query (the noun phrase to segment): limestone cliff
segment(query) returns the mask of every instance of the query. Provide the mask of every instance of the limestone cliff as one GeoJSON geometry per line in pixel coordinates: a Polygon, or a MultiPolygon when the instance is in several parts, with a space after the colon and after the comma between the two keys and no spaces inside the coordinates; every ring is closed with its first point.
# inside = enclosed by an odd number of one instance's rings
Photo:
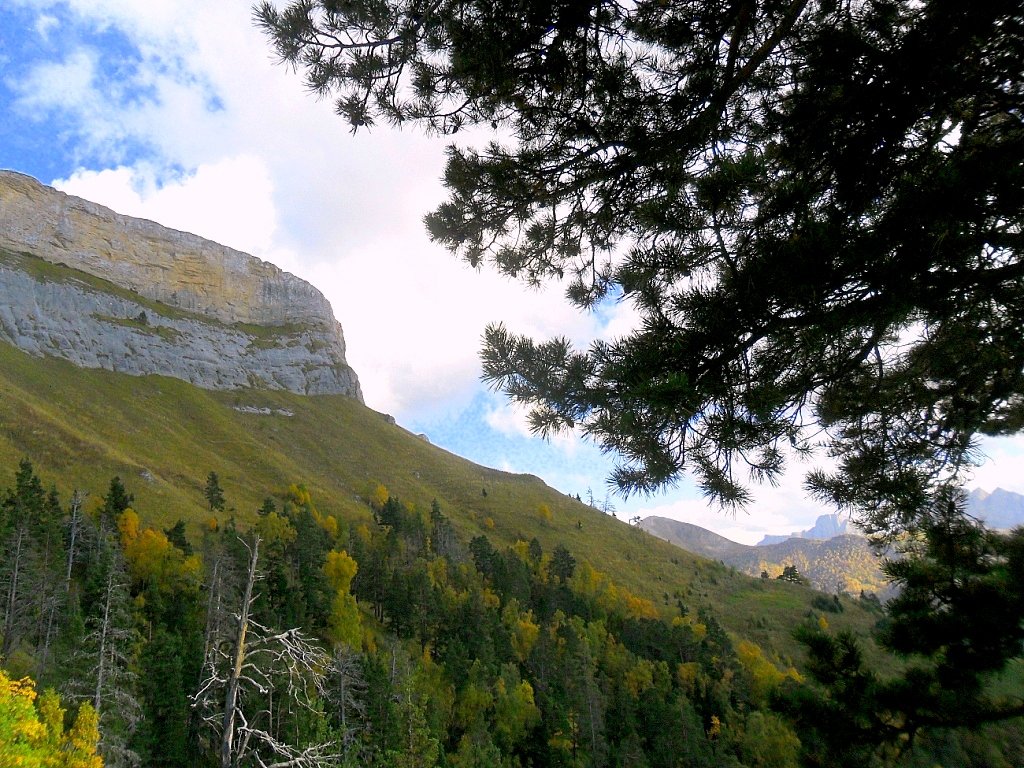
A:
{"type": "Polygon", "coordinates": [[[259,259],[190,234],[178,232],[149,221],[123,216],[96,204],[64,194],[16,172],[0,171],[0,338],[30,352],[66,358],[80,365],[140,374],[155,373],[174,376],[207,388],[269,387],[309,394],[344,394],[361,399],[357,376],[345,360],[344,337],[326,298],[314,286],[259,259]]]}

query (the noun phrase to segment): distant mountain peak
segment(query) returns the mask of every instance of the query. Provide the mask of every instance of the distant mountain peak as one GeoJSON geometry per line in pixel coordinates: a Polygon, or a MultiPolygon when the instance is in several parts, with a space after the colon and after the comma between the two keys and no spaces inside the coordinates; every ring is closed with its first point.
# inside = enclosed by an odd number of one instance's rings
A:
{"type": "Polygon", "coordinates": [[[969,514],[983,521],[990,527],[996,529],[1009,529],[1024,525],[1024,495],[997,487],[991,493],[977,487],[967,495],[967,510],[969,514]]]}
{"type": "MultiPolygon", "coordinates": [[[[826,592],[845,591],[854,594],[864,590],[884,596],[889,590],[875,553],[865,537],[839,534],[822,539],[803,537],[781,537],[784,541],[753,546],[740,544],[693,524],[651,515],[640,522],[641,528],[692,553],[733,566],[754,577],[767,572],[771,578],[779,575],[787,565],[795,565],[801,573],[809,579],[815,588],[826,592]]],[[[847,528],[848,521],[833,514],[820,516],[814,527],[801,533],[815,532],[822,533],[847,528]]]]}
{"type": "Polygon", "coordinates": [[[758,546],[762,546],[780,543],[792,538],[820,540],[826,540],[851,533],[848,519],[835,513],[819,515],[815,523],[810,529],[794,532],[788,535],[767,535],[759,542],[758,546]]]}

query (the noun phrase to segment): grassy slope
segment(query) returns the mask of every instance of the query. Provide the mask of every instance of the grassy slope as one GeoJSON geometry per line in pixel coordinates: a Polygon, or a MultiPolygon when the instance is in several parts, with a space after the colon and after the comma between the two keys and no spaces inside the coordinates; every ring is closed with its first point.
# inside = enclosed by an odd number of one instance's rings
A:
{"type": "MultiPolygon", "coordinates": [[[[499,545],[536,536],[547,551],[560,543],[633,592],[651,598],[670,616],[678,597],[692,610],[707,604],[731,632],[754,640],[788,662],[798,653],[790,636],[791,627],[806,618],[814,592],[801,587],[752,579],[722,565],[698,558],[561,494],[532,476],[515,475],[481,467],[427,443],[353,400],[340,396],[306,397],[283,392],[256,391],[212,392],[167,377],[137,377],[79,368],[59,360],[34,358],[6,344],[0,344],[0,469],[0,487],[10,486],[18,459],[28,455],[46,483],[55,482],[65,498],[76,487],[98,499],[115,473],[125,481],[145,522],[165,527],[183,517],[194,536],[208,513],[201,493],[208,472],[217,471],[227,499],[241,521],[251,520],[262,499],[298,481],[308,486],[319,509],[347,520],[370,519],[365,500],[379,482],[404,501],[424,511],[435,497],[465,539],[483,532],[499,545]],[[236,411],[235,406],[256,406],[295,414],[260,415],[236,411]],[[538,510],[543,503],[552,511],[548,522],[538,510]]],[[[850,602],[842,616],[828,615],[831,624],[866,631],[874,618],[850,602]]]]}

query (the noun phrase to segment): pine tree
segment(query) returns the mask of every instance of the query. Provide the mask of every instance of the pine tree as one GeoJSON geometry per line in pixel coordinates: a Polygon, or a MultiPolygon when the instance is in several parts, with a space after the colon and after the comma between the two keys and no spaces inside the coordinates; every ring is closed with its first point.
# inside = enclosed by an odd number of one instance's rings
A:
{"type": "Polygon", "coordinates": [[[107,494],[103,498],[103,506],[101,512],[101,518],[106,526],[111,530],[116,530],[118,517],[134,503],[134,496],[128,492],[120,478],[116,476],[111,479],[107,494]]]}
{"type": "Polygon", "coordinates": [[[530,284],[565,280],[568,300],[584,312],[611,299],[629,302],[641,317],[632,333],[578,350],[562,337],[539,343],[496,325],[485,332],[484,378],[532,410],[531,427],[543,434],[576,426],[622,458],[612,482],[625,491],[654,491],[690,471],[709,494],[729,504],[749,500],[748,482],[778,477],[790,446],[807,451],[823,439],[838,460],[837,472],[809,478],[820,495],[860,510],[880,530],[899,529],[969,467],[975,434],[1015,434],[1021,427],[1024,363],[1018,342],[1024,270],[1020,255],[1024,200],[1019,193],[1024,150],[1019,119],[1024,29],[1017,0],[967,4],[944,0],[853,3],[779,1],[723,4],[707,0],[523,3],[292,0],[260,3],[255,15],[281,59],[300,71],[312,93],[332,99],[355,131],[383,122],[456,137],[463,127],[494,132],[489,144],[450,147],[444,179],[450,198],[425,218],[432,237],[475,266],[484,262],[530,284]]]}
{"type": "Polygon", "coordinates": [[[223,512],[225,508],[225,502],[224,495],[219,483],[219,478],[216,472],[212,471],[208,475],[204,491],[204,496],[207,501],[211,512],[223,512]]]}

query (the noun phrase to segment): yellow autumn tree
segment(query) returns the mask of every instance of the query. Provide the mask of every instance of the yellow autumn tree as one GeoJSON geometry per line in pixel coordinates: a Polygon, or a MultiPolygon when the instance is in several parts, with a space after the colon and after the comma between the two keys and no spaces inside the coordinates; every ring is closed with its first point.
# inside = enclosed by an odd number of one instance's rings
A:
{"type": "Polygon", "coordinates": [[[328,635],[334,642],[346,644],[353,648],[359,648],[362,633],[360,616],[356,600],[350,591],[351,583],[358,570],[358,563],[344,551],[330,551],[322,568],[333,593],[331,612],[328,622],[328,635]]]}
{"type": "Polygon", "coordinates": [[[22,768],[102,768],[102,759],[95,753],[99,739],[98,722],[95,712],[89,704],[83,704],[70,731],[64,732],[64,711],[55,692],[49,690],[37,698],[34,682],[30,679],[13,680],[0,669],[0,765],[22,768]]]}
{"type": "Polygon", "coordinates": [[[493,699],[494,707],[494,730],[498,743],[507,749],[512,749],[540,720],[541,713],[535,704],[533,688],[528,681],[522,680],[517,667],[512,664],[505,664],[502,669],[502,674],[495,682],[493,699]]]}
{"type": "Polygon", "coordinates": [[[539,625],[533,621],[533,615],[530,610],[522,611],[517,600],[512,597],[502,611],[502,620],[509,633],[513,649],[520,662],[525,661],[536,642],[539,636],[539,625]]]}
{"type": "Polygon", "coordinates": [[[83,702],[71,729],[65,736],[63,740],[62,762],[53,764],[62,768],[102,768],[102,760],[96,753],[97,746],[99,739],[99,720],[98,715],[91,705],[83,702]]]}
{"type": "Polygon", "coordinates": [[[118,526],[130,574],[135,584],[156,585],[162,591],[169,594],[179,591],[198,589],[201,570],[201,558],[197,555],[187,556],[172,544],[164,532],[150,528],[142,528],[138,515],[130,507],[118,517],[118,526]]]}
{"type": "Polygon", "coordinates": [[[750,676],[752,692],[756,700],[765,700],[783,681],[788,675],[779,670],[764,654],[760,646],[750,641],[742,640],[736,646],[737,659],[750,676]]]}
{"type": "Polygon", "coordinates": [[[300,507],[309,505],[312,506],[312,497],[310,493],[303,484],[291,484],[287,490],[287,500],[300,507]]]}
{"type": "Polygon", "coordinates": [[[40,721],[34,705],[36,694],[33,682],[28,678],[13,680],[0,671],[0,763],[34,768],[43,766],[46,752],[46,728],[40,721]]]}

